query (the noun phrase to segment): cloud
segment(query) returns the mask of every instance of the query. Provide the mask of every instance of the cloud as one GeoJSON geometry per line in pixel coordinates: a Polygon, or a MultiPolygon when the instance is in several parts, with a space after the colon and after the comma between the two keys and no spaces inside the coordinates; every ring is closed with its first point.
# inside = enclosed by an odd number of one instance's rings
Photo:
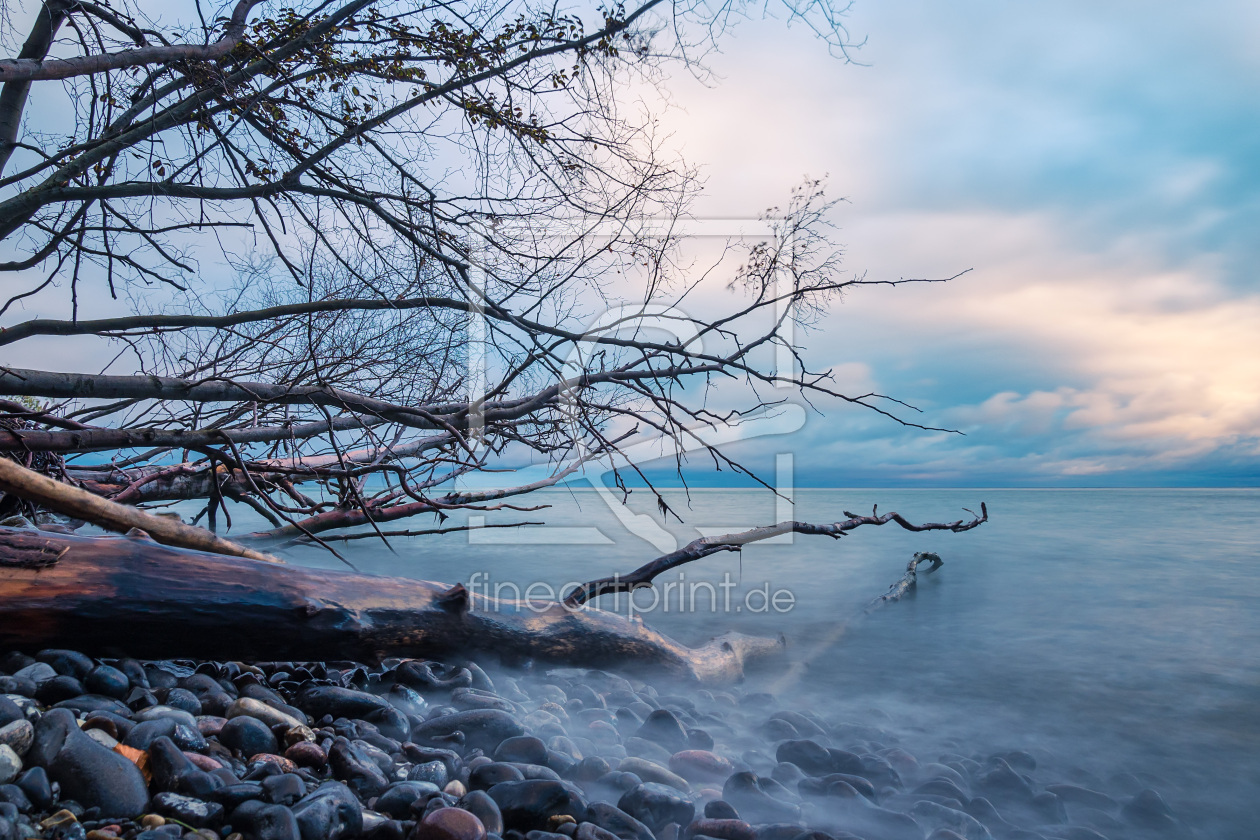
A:
{"type": "Polygon", "coordinates": [[[1229,2],[1160,16],[1141,3],[949,4],[906,1],[855,5],[850,29],[868,40],[859,67],[834,64],[802,29],[746,26],[715,67],[725,80],[716,90],[681,90],[671,124],[692,159],[707,163],[712,208],[727,215],[750,214],[780,198],[802,173],[831,173],[833,188],[852,200],[838,211],[848,266],[875,279],[946,276],[969,266],[976,270],[952,284],[854,292],[809,340],[812,368],[863,364],[861,386],[903,398],[925,410],[906,419],[960,429],[966,436],[910,432],[855,409],[835,411],[799,433],[795,444],[819,475],[944,482],[1254,482],[1260,471],[1260,149],[1260,59],[1244,34],[1260,24],[1255,4],[1229,2]]]}

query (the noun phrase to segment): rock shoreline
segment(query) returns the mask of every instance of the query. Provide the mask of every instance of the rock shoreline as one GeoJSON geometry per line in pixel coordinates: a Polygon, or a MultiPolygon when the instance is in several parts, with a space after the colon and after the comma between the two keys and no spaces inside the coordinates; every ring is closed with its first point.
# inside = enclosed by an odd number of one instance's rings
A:
{"type": "Polygon", "coordinates": [[[676,692],[600,671],[540,668],[490,674],[475,664],[390,659],[375,667],[352,662],[279,663],[95,660],[73,650],[0,655],[0,840],[643,840],[1138,840],[1193,836],[1157,794],[1132,777],[1105,784],[1039,784],[1034,756],[1021,752],[917,759],[872,726],[829,721],[813,713],[783,708],[772,695],[741,690],[676,692]]]}

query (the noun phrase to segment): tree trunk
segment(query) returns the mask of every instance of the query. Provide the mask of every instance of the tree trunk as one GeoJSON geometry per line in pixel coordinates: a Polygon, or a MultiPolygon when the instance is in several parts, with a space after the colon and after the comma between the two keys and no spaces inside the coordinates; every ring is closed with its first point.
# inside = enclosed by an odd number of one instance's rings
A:
{"type": "Polygon", "coordinates": [[[63,646],[99,655],[264,660],[379,659],[388,656],[434,657],[489,652],[508,658],[534,658],[578,666],[656,671],[711,685],[739,680],[746,663],[780,653],[785,641],[728,634],[691,649],[636,622],[596,609],[570,609],[556,603],[538,612],[520,602],[498,601],[439,583],[283,566],[160,545],[145,537],[85,537],[23,529],[0,528],[0,648],[34,650],[63,646]]]}

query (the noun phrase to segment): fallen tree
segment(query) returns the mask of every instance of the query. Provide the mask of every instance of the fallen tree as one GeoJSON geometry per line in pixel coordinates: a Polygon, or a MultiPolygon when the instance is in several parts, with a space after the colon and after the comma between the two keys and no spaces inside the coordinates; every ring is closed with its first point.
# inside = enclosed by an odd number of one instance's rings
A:
{"type": "MultiPolygon", "coordinates": [[[[388,656],[434,657],[489,652],[509,660],[534,659],[593,667],[659,672],[705,684],[728,683],[742,678],[746,665],[780,654],[786,641],[728,633],[696,648],[686,647],[638,622],[587,605],[599,594],[651,586],[651,579],[665,570],[718,551],[729,551],[789,530],[838,537],[861,525],[894,522],[911,530],[970,530],[985,519],[913,526],[894,513],[819,526],[795,522],[705,540],[704,545],[659,559],[626,577],[623,587],[596,580],[578,590],[583,596],[564,603],[498,600],[458,585],[287,566],[160,545],[138,530],[124,537],[90,537],[0,526],[0,649],[71,648],[101,655],[259,660],[346,659],[377,661],[388,656]]],[[[907,571],[912,585],[917,556],[907,571]]]]}
{"type": "MultiPolygon", "coordinates": [[[[625,108],[623,91],[645,95],[673,64],[693,71],[739,5],[711,8],[681,0],[593,4],[299,0],[290,6],[240,0],[218,18],[143,0],[112,6],[45,0],[28,13],[0,4],[1,29],[28,33],[18,56],[0,60],[0,274],[12,279],[0,319],[24,307],[35,315],[0,324],[0,520],[18,513],[44,530],[6,531],[0,544],[0,644],[124,647],[131,653],[277,658],[287,651],[364,658],[489,647],[528,656],[607,664],[628,660],[709,681],[737,676],[745,659],[778,643],[731,638],[691,651],[640,626],[581,606],[647,585],[666,569],[787,532],[837,537],[863,524],[964,532],[988,518],[916,525],[897,514],[855,516],[827,525],[792,522],[696,541],[625,576],[594,580],[538,615],[478,600],[458,587],[310,571],[272,563],[293,545],[424,537],[465,527],[444,524],[453,511],[538,511],[515,500],[600,467],[626,497],[637,477],[665,516],[676,515],[641,463],[667,457],[681,479],[690,454],[774,491],[724,449],[746,423],[795,405],[859,407],[921,430],[910,405],[878,393],[843,393],[827,368],[810,370],[799,337],[845,290],[933,281],[842,275],[820,182],[809,180],[763,219],[762,231],[698,273],[678,251],[698,177],[668,151],[652,115],[625,108]],[[526,465],[544,473],[475,491],[463,479],[506,475],[526,465]],[[80,370],[43,370],[49,341],[80,370]],[[268,523],[256,531],[233,527],[232,514],[246,508],[268,523]],[[382,525],[427,515],[436,527],[385,530],[382,525]],[[130,537],[76,537],[84,521],[130,537]],[[41,110],[27,114],[32,91],[41,91],[41,110]]],[[[784,0],[836,52],[848,47],[836,7],[784,0]]]]}

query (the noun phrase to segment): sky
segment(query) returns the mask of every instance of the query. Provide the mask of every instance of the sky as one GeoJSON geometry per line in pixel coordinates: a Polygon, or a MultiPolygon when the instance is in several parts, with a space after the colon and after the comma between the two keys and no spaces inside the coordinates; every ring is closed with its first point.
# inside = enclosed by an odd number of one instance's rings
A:
{"type": "MultiPolygon", "coordinates": [[[[806,176],[827,178],[829,196],[845,199],[833,213],[848,272],[875,280],[965,274],[947,284],[858,288],[805,337],[810,368],[830,371],[846,391],[886,393],[922,409],[902,416],[961,434],[908,429],[871,412],[835,405],[785,416],[733,450],[742,460],[770,475],[777,455],[790,455],[795,483],[808,486],[1260,486],[1260,83],[1260,4],[1229,0],[1190,5],[1139,3],[856,0],[846,18],[854,62],[838,61],[804,25],[754,19],[736,25],[706,62],[714,76],[702,81],[680,69],[665,83],[673,106],[659,115],[667,145],[700,168],[707,186],[693,212],[698,218],[749,219],[778,203],[806,176]]],[[[41,367],[75,369],[75,344],[40,344],[41,367]]],[[[708,473],[706,458],[693,458],[693,483],[731,484],[731,473],[708,473]]]]}
{"type": "Polygon", "coordinates": [[[857,63],[838,62],[803,26],[753,20],[737,28],[708,63],[718,78],[705,85],[681,73],[669,82],[675,107],[661,120],[679,151],[702,168],[708,188],[695,212],[700,217],[747,218],[782,200],[802,176],[827,176],[830,195],[847,199],[834,213],[848,271],[875,279],[963,276],[947,284],[857,289],[807,339],[811,367],[831,370],[852,389],[887,393],[923,409],[912,420],[963,432],[949,435],[904,428],[860,409],[829,409],[790,434],[751,440],[742,452],[764,468],[771,452],[794,455],[797,484],[832,486],[1254,486],[1260,483],[1260,103],[1260,4],[1240,2],[1193,4],[888,0],[857,0],[846,19],[857,63]]]}

